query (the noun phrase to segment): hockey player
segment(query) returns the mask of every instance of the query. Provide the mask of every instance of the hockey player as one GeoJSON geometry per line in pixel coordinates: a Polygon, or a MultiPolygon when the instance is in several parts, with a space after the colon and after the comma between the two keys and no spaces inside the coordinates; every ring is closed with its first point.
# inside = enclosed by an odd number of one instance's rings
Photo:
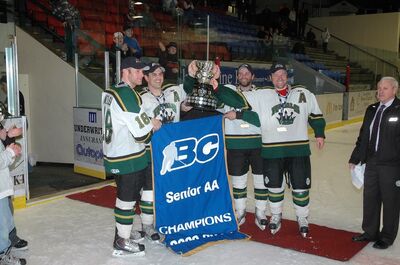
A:
{"type": "MultiPolygon", "coordinates": [[[[144,77],[148,85],[143,90],[140,94],[143,101],[142,109],[146,112],[148,116],[159,120],[163,123],[178,122],[180,117],[180,106],[182,101],[186,98],[186,94],[183,89],[183,85],[178,86],[170,84],[163,86],[165,69],[164,67],[157,63],[151,63],[144,72],[144,77]]],[[[160,235],[155,231],[154,226],[153,190],[152,183],[152,175],[150,170],[150,174],[146,174],[146,178],[140,204],[141,212],[141,216],[143,227],[146,237],[152,241],[157,242],[161,239],[160,235]]],[[[148,145],[148,151],[149,159],[151,159],[150,149],[148,145]]]]}
{"type": "Polygon", "coordinates": [[[121,64],[122,78],[120,83],[103,92],[102,97],[102,106],[104,139],[103,146],[105,171],[109,174],[114,175],[117,188],[117,197],[114,211],[116,223],[116,232],[113,246],[114,246],[113,256],[119,257],[124,256],[140,256],[144,255],[145,246],[134,241],[141,239],[136,230],[132,232],[132,227],[134,216],[134,209],[135,203],[140,197],[140,191],[143,187],[146,173],[149,169],[149,163],[145,148],[145,142],[150,139],[152,132],[160,128],[161,122],[156,119],[150,119],[141,107],[142,100],[138,93],[134,90],[136,86],[142,84],[143,74],[143,69],[148,69],[141,62],[137,62],[135,58],[129,57],[123,60],[121,64]]]}
{"type": "MultiPolygon", "coordinates": [[[[261,155],[261,132],[258,120],[258,126],[244,120],[244,114],[246,117],[246,112],[234,109],[230,107],[225,107],[225,134],[227,153],[228,171],[232,178],[233,190],[233,195],[235,203],[235,208],[239,225],[245,222],[247,194],[247,175],[250,168],[252,172],[254,185],[255,208],[255,223],[261,230],[265,230],[267,224],[266,213],[268,194],[268,189],[265,187],[263,179],[263,165],[261,155]]],[[[252,83],[255,76],[251,65],[247,64],[242,64],[237,68],[238,81],[238,85],[225,85],[238,93],[245,92],[251,93],[257,89],[252,83]]]]}
{"type": "Polygon", "coordinates": [[[162,121],[162,123],[178,122],[180,119],[180,112],[181,104],[186,98],[186,94],[183,89],[183,85],[165,84],[164,86],[164,78],[165,68],[157,63],[152,63],[148,66],[149,70],[144,71],[144,77],[148,85],[148,86],[142,89],[144,90],[140,93],[143,100],[143,107],[147,114],[162,121]]]}
{"type": "Polygon", "coordinates": [[[314,95],[303,86],[289,86],[286,68],[284,64],[276,63],[271,66],[271,76],[274,89],[260,89],[254,92],[243,92],[250,104],[259,115],[261,123],[263,168],[264,182],[269,191],[269,204],[272,215],[269,225],[272,234],[277,233],[281,227],[282,209],[284,197],[285,175],[287,184],[292,186],[292,196],[300,232],[303,237],[307,237],[308,229],[309,201],[309,190],[311,186],[311,180],[310,151],[307,126],[309,123],[315,133],[317,149],[322,149],[324,145],[324,137],[325,121],[314,95]]]}

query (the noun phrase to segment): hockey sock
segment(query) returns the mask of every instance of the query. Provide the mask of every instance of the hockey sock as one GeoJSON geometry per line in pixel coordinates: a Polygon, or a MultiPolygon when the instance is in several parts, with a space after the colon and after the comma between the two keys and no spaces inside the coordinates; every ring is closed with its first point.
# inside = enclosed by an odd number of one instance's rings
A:
{"type": "Polygon", "coordinates": [[[256,213],[260,213],[265,217],[268,200],[268,189],[265,187],[264,182],[263,175],[257,174],[253,174],[254,190],[256,213]]]}
{"type": "Polygon", "coordinates": [[[292,191],[293,200],[294,206],[296,212],[296,216],[299,217],[308,217],[309,211],[309,190],[299,190],[297,189],[292,191]]]}
{"type": "Polygon", "coordinates": [[[232,176],[233,195],[235,203],[235,208],[237,212],[245,212],[246,208],[247,192],[247,174],[243,174],[245,175],[237,176],[232,176]]]}
{"type": "Polygon", "coordinates": [[[153,201],[154,200],[153,195],[153,191],[151,190],[143,190],[140,203],[141,214],[142,222],[145,225],[153,225],[154,220],[154,216],[153,201]]]}
{"type": "Polygon", "coordinates": [[[269,202],[271,213],[272,214],[282,214],[284,195],[284,187],[280,187],[282,188],[269,188],[269,202]]]}
{"type": "Polygon", "coordinates": [[[118,235],[123,238],[128,239],[130,236],[130,234],[132,226],[135,213],[134,212],[134,207],[135,203],[134,201],[130,202],[123,201],[117,198],[116,201],[116,205],[114,209],[114,213],[115,217],[117,232],[118,230],[118,235]]]}

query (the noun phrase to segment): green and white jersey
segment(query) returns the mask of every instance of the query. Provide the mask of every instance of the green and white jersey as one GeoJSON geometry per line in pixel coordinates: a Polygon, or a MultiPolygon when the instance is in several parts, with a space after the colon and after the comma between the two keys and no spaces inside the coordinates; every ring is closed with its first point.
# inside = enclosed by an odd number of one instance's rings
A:
{"type": "MultiPolygon", "coordinates": [[[[247,121],[245,112],[248,112],[248,110],[244,110],[241,119],[238,118],[234,120],[225,119],[225,140],[227,149],[248,149],[261,148],[261,129],[258,123],[256,127],[252,121],[247,121]]],[[[240,90],[238,90],[236,86],[228,84],[224,86],[231,89],[239,94],[242,94],[240,90]]],[[[233,110],[237,110],[235,108],[225,105],[223,111],[224,113],[233,110]]],[[[255,87],[247,93],[253,93],[256,89],[255,87]]]]}
{"type": "Polygon", "coordinates": [[[306,156],[311,154],[308,135],[308,123],[314,131],[315,137],[324,137],[325,121],[314,94],[302,86],[295,86],[289,87],[289,91],[286,97],[280,97],[273,87],[258,90],[251,92],[243,92],[243,93],[254,111],[258,113],[261,122],[262,140],[262,157],[267,158],[278,158],[287,157],[306,156]]]}
{"type": "Polygon", "coordinates": [[[141,108],[142,100],[137,92],[125,83],[121,83],[106,90],[102,94],[102,112],[103,122],[102,126],[104,134],[103,148],[105,169],[107,173],[118,174],[126,174],[139,171],[147,167],[149,163],[145,148],[145,142],[149,141],[152,134],[152,123],[145,111],[141,108]]]}
{"type": "Polygon", "coordinates": [[[142,109],[146,112],[148,116],[152,118],[156,118],[160,120],[164,123],[174,122],[178,122],[180,119],[180,106],[182,101],[186,99],[186,94],[183,89],[183,85],[178,85],[168,84],[163,86],[161,96],[155,96],[149,91],[147,87],[143,88],[143,90],[140,94],[143,101],[142,109]]]}

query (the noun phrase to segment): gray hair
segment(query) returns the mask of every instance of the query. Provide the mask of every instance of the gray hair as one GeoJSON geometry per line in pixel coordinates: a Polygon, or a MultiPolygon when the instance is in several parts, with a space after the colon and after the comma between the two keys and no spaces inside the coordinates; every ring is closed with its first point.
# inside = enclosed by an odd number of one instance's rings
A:
{"type": "Polygon", "coordinates": [[[379,86],[379,85],[382,81],[386,81],[385,80],[390,82],[397,92],[399,86],[398,82],[394,77],[386,76],[384,77],[382,77],[378,83],[377,85],[379,86]]]}

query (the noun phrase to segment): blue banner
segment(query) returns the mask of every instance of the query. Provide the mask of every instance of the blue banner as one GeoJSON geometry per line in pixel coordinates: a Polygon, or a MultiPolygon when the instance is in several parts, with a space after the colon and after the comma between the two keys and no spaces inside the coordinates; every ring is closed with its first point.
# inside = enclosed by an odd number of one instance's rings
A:
{"type": "Polygon", "coordinates": [[[155,212],[156,228],[160,233],[165,235],[164,243],[176,253],[186,255],[192,254],[211,243],[224,240],[246,239],[248,236],[239,232],[233,208],[230,188],[226,168],[223,131],[223,119],[220,115],[211,117],[164,125],[152,138],[153,174],[154,178],[155,212]]]}

